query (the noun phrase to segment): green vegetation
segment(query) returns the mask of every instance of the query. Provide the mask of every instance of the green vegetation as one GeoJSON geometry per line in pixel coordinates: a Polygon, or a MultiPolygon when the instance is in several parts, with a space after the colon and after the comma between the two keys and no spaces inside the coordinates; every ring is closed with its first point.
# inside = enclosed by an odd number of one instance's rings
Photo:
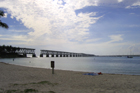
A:
{"type": "Polygon", "coordinates": [[[4,91],[4,90],[1,92],[0,93],[37,93],[39,91],[35,89],[25,89],[24,91],[16,90],[8,90],[4,91]]]}
{"type": "Polygon", "coordinates": [[[12,84],[15,86],[19,85],[23,85],[36,84],[45,84],[53,86],[58,85],[58,83],[52,83],[48,81],[42,81],[35,83],[36,82],[25,84],[12,84]]]}
{"type": "Polygon", "coordinates": [[[46,84],[54,86],[59,84],[57,83],[52,83],[48,81],[40,81],[42,82],[38,82],[38,84],[46,84]]]}
{"type": "Polygon", "coordinates": [[[49,91],[49,93],[56,93],[53,91],[49,91]]]}
{"type": "MultiPolygon", "coordinates": [[[[0,89],[0,93],[38,93],[39,91],[35,89],[25,89],[21,91],[22,90],[8,90],[0,89]]],[[[44,93],[56,93],[53,91],[49,91],[47,92],[41,92],[44,93]]]]}
{"type": "MultiPolygon", "coordinates": [[[[0,89],[0,93],[39,93],[37,92],[42,93],[56,93],[54,91],[50,91],[42,92],[36,89],[32,89],[32,87],[30,90],[30,88],[22,90],[18,89],[18,90],[13,89],[9,90],[5,90],[1,88],[0,89]]],[[[9,87],[15,86],[13,87],[21,86],[22,88],[22,86],[26,87],[28,85],[42,85],[47,86],[44,84],[51,85],[52,87],[59,84],[57,83],[52,83],[48,81],[42,81],[38,82],[35,82],[22,84],[18,84],[16,83],[9,87]]]]}
{"type": "MultiPolygon", "coordinates": [[[[8,29],[9,28],[7,24],[2,22],[1,21],[0,19],[0,27],[2,27],[8,29]]],[[[5,13],[4,12],[0,10],[0,18],[5,16],[5,13]]]]}
{"type": "Polygon", "coordinates": [[[48,81],[40,81],[42,82],[38,82],[38,84],[46,84],[47,82],[48,85],[53,84],[48,81]]]}
{"type": "Polygon", "coordinates": [[[0,88],[0,93],[3,93],[4,90],[0,88]]]}
{"type": "Polygon", "coordinates": [[[48,81],[40,81],[42,82],[32,83],[30,84],[45,84],[53,86],[58,85],[58,83],[52,83],[48,81]]]}
{"type": "Polygon", "coordinates": [[[12,47],[11,45],[9,46],[2,45],[1,47],[0,45],[0,57],[8,58],[7,57],[9,58],[10,56],[11,58],[14,57],[18,57],[19,55],[15,52],[20,50],[20,48],[18,47],[12,47]]]}
{"type": "Polygon", "coordinates": [[[6,93],[14,93],[18,92],[18,90],[7,90],[6,93]]]}
{"type": "Polygon", "coordinates": [[[34,93],[38,92],[38,90],[32,89],[25,89],[24,92],[25,93],[35,92],[34,93]]]}
{"type": "Polygon", "coordinates": [[[0,45],[0,53],[16,53],[16,50],[18,50],[19,52],[20,48],[18,47],[12,47],[11,45],[9,46],[2,45],[1,47],[0,45]]]}
{"type": "Polygon", "coordinates": [[[24,85],[24,86],[29,84],[19,84],[15,83],[14,85],[13,83],[13,86],[24,85]]]}

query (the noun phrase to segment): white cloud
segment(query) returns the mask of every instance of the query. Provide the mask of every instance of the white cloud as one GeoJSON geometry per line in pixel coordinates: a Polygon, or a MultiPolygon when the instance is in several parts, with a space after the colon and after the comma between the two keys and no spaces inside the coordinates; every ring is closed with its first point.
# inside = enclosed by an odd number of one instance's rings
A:
{"type": "Polygon", "coordinates": [[[137,2],[132,5],[133,6],[140,6],[140,1],[137,2]]]}
{"type": "MultiPolygon", "coordinates": [[[[61,0],[34,0],[27,0],[29,1],[23,0],[6,0],[8,1],[3,1],[0,6],[8,9],[8,13],[12,14],[11,15],[11,18],[16,18],[16,19],[21,21],[27,28],[33,28],[33,32],[29,31],[27,36],[23,37],[16,37],[2,38],[0,39],[7,40],[13,40],[11,44],[22,44],[30,46],[43,46],[41,48],[47,49],[62,50],[68,51],[66,50],[78,52],[79,47],[83,48],[79,44],[79,42],[83,42],[85,41],[82,41],[86,39],[88,43],[93,42],[98,40],[100,39],[96,39],[88,40],[89,30],[90,25],[96,23],[98,19],[102,18],[100,17],[94,17],[96,16],[96,12],[86,13],[80,13],[76,16],[75,10],[85,8],[83,7],[90,6],[97,6],[98,0],[64,0],[64,2],[61,0]],[[21,42],[16,42],[18,41],[16,40],[21,40],[21,42]],[[20,43],[24,41],[24,44],[20,43]],[[65,4],[62,3],[66,2],[65,3],[65,4]]],[[[17,30],[10,30],[12,31],[17,32],[17,30]]],[[[80,50],[83,51],[85,50],[80,50]]]]}
{"type": "Polygon", "coordinates": [[[118,41],[122,41],[123,40],[122,35],[112,35],[110,36],[109,36],[111,40],[111,41],[108,42],[110,43],[118,41]]]}
{"type": "Polygon", "coordinates": [[[93,42],[101,40],[103,38],[97,38],[95,39],[90,39],[86,40],[86,42],[90,43],[94,43],[93,42]]]}
{"type": "Polygon", "coordinates": [[[127,6],[124,8],[128,8],[127,9],[131,7],[132,6],[127,6]]]}
{"type": "Polygon", "coordinates": [[[140,1],[138,0],[139,1],[136,1],[132,4],[125,7],[127,8],[137,8],[135,7],[140,6],[140,1]]]}
{"type": "Polygon", "coordinates": [[[35,40],[40,37],[44,36],[44,40],[46,38],[53,38],[51,37],[58,39],[67,39],[68,41],[72,39],[74,39],[78,41],[80,41],[85,38],[86,38],[89,33],[88,32],[88,27],[90,27],[90,25],[96,23],[96,21],[101,17],[93,17],[97,14],[95,13],[82,13],[78,14],[78,17],[75,13],[75,9],[80,9],[87,6],[96,6],[97,4],[97,0],[87,0],[64,0],[65,4],[64,5],[62,0],[40,0],[42,1],[34,0],[27,0],[29,1],[22,0],[18,1],[20,0],[6,0],[8,1],[3,1],[1,6],[6,8],[8,9],[8,13],[10,13],[12,18],[15,17],[16,19],[21,21],[27,28],[31,28],[34,29],[34,32],[28,32],[29,36],[35,40]]]}
{"type": "Polygon", "coordinates": [[[132,54],[132,55],[136,54],[140,54],[140,47],[139,49],[140,43],[136,43],[138,44],[133,44],[129,45],[128,49],[129,53],[127,54],[132,54]]]}
{"type": "Polygon", "coordinates": [[[98,3],[97,4],[98,6],[108,6],[108,7],[121,7],[121,8],[132,8],[133,3],[135,5],[135,3],[136,3],[136,5],[139,5],[139,3],[138,2],[140,2],[140,0],[98,0],[98,3]],[[137,3],[136,2],[137,2],[137,3]]]}
{"type": "Polygon", "coordinates": [[[131,13],[129,14],[134,15],[136,13],[131,13]]]}
{"type": "Polygon", "coordinates": [[[5,35],[1,35],[0,41],[1,40],[7,40],[20,41],[28,41],[30,40],[26,38],[28,37],[21,35],[17,36],[5,35]]]}
{"type": "Polygon", "coordinates": [[[98,0],[98,5],[101,6],[109,6],[113,7],[120,6],[119,3],[123,2],[125,0],[98,0]]]}
{"type": "Polygon", "coordinates": [[[122,0],[118,0],[119,3],[124,1],[122,0]]]}
{"type": "MultiPolygon", "coordinates": [[[[11,29],[13,30],[9,29],[10,32],[30,32],[30,30],[19,30],[11,29]]],[[[10,27],[12,27],[11,25],[10,27]]]]}
{"type": "Polygon", "coordinates": [[[7,13],[4,13],[4,18],[7,18],[7,13]]]}

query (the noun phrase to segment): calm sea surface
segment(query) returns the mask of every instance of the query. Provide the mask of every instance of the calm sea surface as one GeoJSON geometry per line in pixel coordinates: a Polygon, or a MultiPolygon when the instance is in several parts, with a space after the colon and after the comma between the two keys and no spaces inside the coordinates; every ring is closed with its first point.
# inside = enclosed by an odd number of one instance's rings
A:
{"type": "Polygon", "coordinates": [[[0,62],[3,62],[13,64],[25,66],[31,67],[46,68],[51,68],[50,66],[50,62],[53,61],[55,61],[55,69],[68,70],[76,71],[89,72],[99,72],[106,73],[123,74],[136,75],[140,75],[140,57],[127,58],[125,57],[76,57],[78,58],[70,57],[72,58],[68,57],[64,58],[65,57],[59,58],[61,57],[55,58],[57,57],[52,58],[48,58],[42,57],[44,58],[15,58],[13,62],[13,58],[10,58],[0,59],[0,62]]]}

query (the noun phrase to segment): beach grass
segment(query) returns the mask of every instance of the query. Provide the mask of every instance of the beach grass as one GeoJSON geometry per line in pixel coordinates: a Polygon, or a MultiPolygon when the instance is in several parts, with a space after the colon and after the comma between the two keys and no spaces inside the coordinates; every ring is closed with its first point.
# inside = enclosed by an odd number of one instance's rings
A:
{"type": "Polygon", "coordinates": [[[24,93],[28,93],[33,92],[35,93],[39,91],[35,89],[26,89],[25,88],[24,93]]]}
{"type": "Polygon", "coordinates": [[[6,90],[6,93],[13,93],[20,92],[18,90],[6,90]]]}
{"type": "Polygon", "coordinates": [[[11,90],[8,90],[0,89],[0,93],[39,93],[37,92],[41,93],[39,92],[44,93],[57,93],[53,91],[46,91],[42,92],[35,89],[30,89],[18,90],[13,90],[15,89],[11,90]]]}
{"type": "Polygon", "coordinates": [[[39,82],[35,82],[22,84],[18,84],[16,83],[12,85],[14,86],[23,85],[23,86],[32,84],[33,85],[40,84],[44,85],[45,84],[53,86],[58,85],[58,83],[52,83],[48,81],[41,81],[39,82]]]}
{"type": "Polygon", "coordinates": [[[53,91],[47,91],[50,93],[56,93],[53,91]]]}
{"type": "Polygon", "coordinates": [[[37,93],[39,91],[35,89],[24,89],[23,91],[19,90],[11,89],[13,90],[6,90],[2,89],[2,91],[0,93],[37,93]]]}
{"type": "MultiPolygon", "coordinates": [[[[18,86],[24,86],[24,87],[28,87],[29,85],[39,85],[40,86],[40,85],[44,85],[45,86],[45,85],[48,85],[54,87],[55,85],[58,85],[58,83],[51,83],[50,81],[31,82],[31,83],[18,84],[18,83],[12,84],[12,86],[11,87],[14,86],[14,87],[18,87],[18,86]]],[[[13,90],[6,90],[4,93],[37,93],[37,92],[40,92],[39,90],[36,89],[24,89],[24,91],[16,90],[14,88],[13,90]]],[[[55,93],[54,91],[48,91],[48,92],[47,91],[45,93],[55,93]]],[[[4,91],[3,89],[0,90],[4,91]]],[[[0,93],[3,93],[3,92],[0,92],[0,93]]],[[[44,92],[43,93],[44,93],[44,92]]]]}

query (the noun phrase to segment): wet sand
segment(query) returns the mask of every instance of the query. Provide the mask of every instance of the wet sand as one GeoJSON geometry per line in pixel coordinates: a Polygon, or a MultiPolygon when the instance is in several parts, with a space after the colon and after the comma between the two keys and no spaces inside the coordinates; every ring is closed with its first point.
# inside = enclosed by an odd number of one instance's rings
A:
{"type": "Polygon", "coordinates": [[[29,93],[26,91],[30,91],[33,93],[140,93],[140,76],[138,75],[131,75],[111,74],[107,74],[103,73],[103,75],[93,76],[87,75],[83,75],[85,72],[66,71],[62,70],[55,70],[55,72],[56,73],[52,74],[52,70],[50,69],[37,68],[20,66],[14,65],[9,64],[0,62],[0,93],[6,93],[9,91],[11,91],[11,93],[29,93]]]}

